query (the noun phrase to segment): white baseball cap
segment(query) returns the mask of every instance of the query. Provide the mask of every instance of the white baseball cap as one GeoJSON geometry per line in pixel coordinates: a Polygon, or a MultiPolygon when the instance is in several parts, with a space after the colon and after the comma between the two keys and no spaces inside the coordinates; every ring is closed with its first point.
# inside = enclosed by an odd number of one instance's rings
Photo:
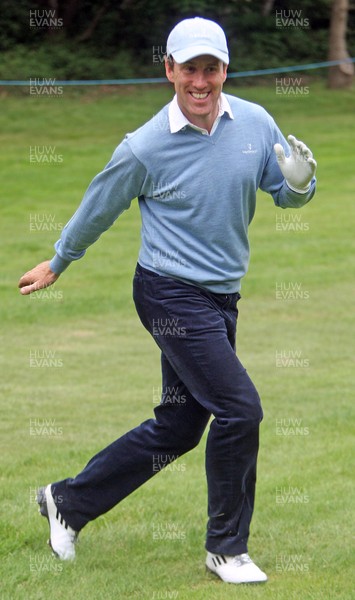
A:
{"type": "Polygon", "coordinates": [[[198,56],[205,55],[211,55],[217,58],[226,64],[229,64],[229,56],[226,37],[222,28],[214,21],[198,17],[183,20],[175,26],[169,35],[167,42],[167,57],[172,56],[177,63],[183,63],[198,56]]]}

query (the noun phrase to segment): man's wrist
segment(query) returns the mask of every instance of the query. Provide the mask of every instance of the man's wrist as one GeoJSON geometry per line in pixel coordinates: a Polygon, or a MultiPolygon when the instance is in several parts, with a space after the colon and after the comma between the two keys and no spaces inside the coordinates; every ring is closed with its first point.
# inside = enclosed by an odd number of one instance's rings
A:
{"type": "Polygon", "coordinates": [[[300,194],[304,194],[308,192],[310,190],[312,181],[306,186],[301,188],[298,188],[292,185],[286,180],[285,180],[287,185],[289,188],[291,190],[295,192],[300,194]]]}
{"type": "Polygon", "coordinates": [[[52,272],[58,275],[59,275],[70,265],[71,261],[68,261],[64,259],[57,254],[55,254],[55,255],[50,262],[50,268],[52,272]]]}

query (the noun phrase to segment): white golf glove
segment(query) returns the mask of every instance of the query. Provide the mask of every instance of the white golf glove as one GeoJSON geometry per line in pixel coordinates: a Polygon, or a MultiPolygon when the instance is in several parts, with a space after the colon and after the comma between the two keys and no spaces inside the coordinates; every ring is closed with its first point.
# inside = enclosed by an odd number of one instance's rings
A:
{"type": "Polygon", "coordinates": [[[287,139],[290,145],[291,153],[289,157],[286,157],[282,145],[278,143],[274,145],[275,152],[280,169],[290,189],[299,193],[305,193],[309,190],[311,182],[316,170],[317,164],[310,149],[301,141],[297,140],[294,136],[289,135],[287,139]]]}

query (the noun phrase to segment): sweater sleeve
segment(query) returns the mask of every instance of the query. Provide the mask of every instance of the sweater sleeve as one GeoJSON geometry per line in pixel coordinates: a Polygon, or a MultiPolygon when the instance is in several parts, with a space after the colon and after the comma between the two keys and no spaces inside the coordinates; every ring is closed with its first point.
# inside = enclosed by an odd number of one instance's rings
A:
{"type": "Polygon", "coordinates": [[[103,232],[109,228],[123,211],[129,208],[133,199],[139,196],[146,174],[145,168],[137,159],[132,152],[126,139],[116,149],[110,161],[101,173],[94,178],[87,190],[78,209],[63,229],[61,237],[55,244],[56,253],[49,266],[53,272],[59,274],[65,270],[73,260],[80,259],[85,253],[87,248],[97,240],[103,232]]]}
{"type": "Polygon", "coordinates": [[[316,178],[312,179],[310,188],[307,192],[303,193],[296,192],[290,189],[287,184],[279,167],[274,150],[274,144],[279,143],[283,146],[286,156],[289,156],[291,152],[290,148],[286,140],[272,118],[270,116],[270,142],[268,159],[264,170],[260,185],[260,189],[271,194],[274,200],[275,205],[284,208],[300,208],[311,200],[315,192],[316,178]]]}

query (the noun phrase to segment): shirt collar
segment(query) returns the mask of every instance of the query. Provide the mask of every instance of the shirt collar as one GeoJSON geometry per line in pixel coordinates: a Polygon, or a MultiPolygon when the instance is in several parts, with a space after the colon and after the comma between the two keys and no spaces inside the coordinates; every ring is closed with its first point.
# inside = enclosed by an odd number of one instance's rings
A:
{"type": "MultiPolygon", "coordinates": [[[[205,130],[192,124],[185,116],[182,112],[178,104],[177,100],[177,96],[175,95],[169,106],[169,121],[170,129],[171,133],[175,133],[187,126],[189,126],[202,132],[206,132],[208,130],[205,130]]],[[[229,118],[233,120],[234,118],[230,105],[225,95],[226,94],[221,93],[219,106],[219,110],[214,124],[211,131],[215,131],[217,125],[221,117],[224,113],[228,114],[229,118]]]]}

